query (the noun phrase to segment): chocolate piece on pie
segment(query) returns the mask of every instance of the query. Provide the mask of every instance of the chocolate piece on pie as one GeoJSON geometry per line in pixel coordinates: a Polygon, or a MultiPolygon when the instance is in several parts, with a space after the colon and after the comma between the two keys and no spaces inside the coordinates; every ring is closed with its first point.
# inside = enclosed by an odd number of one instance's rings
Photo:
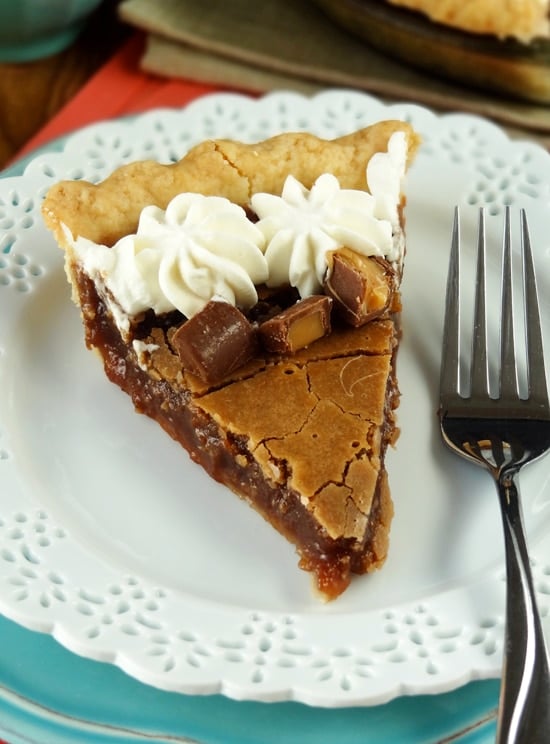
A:
{"type": "Polygon", "coordinates": [[[267,351],[290,354],[308,345],[331,332],[330,314],[332,301],[327,295],[313,295],[294,304],[262,323],[259,328],[259,335],[267,351]]]}
{"type": "Polygon", "coordinates": [[[393,290],[396,279],[394,270],[387,263],[376,258],[363,256],[349,249],[345,248],[334,253],[331,264],[331,270],[325,281],[325,290],[334,300],[337,306],[337,310],[348,323],[356,327],[382,315],[389,307],[394,294],[393,290]]]}
{"type": "Polygon", "coordinates": [[[211,300],[203,309],[181,325],[171,337],[171,345],[179,356],[185,370],[198,376],[206,382],[216,383],[251,359],[258,350],[257,332],[241,311],[233,305],[227,302],[211,300]]]}
{"type": "MultiPolygon", "coordinates": [[[[154,418],[208,472],[254,506],[299,551],[300,566],[313,574],[319,593],[331,600],[347,588],[352,573],[361,574],[377,569],[385,560],[393,508],[384,463],[385,450],[397,437],[395,414],[399,395],[394,362],[399,338],[399,290],[403,253],[401,177],[419,141],[409,124],[389,120],[330,142],[307,134],[285,134],[250,146],[224,140],[201,143],[176,164],[168,166],[145,162],[121,167],[103,183],[63,182],[49,190],[42,213],[66,254],[66,271],[84,322],[87,346],[99,350],[108,377],[130,395],[137,410],[154,418]],[[302,303],[317,305],[307,297],[321,293],[330,273],[330,256],[346,245],[347,236],[357,251],[384,250],[390,298],[378,316],[356,328],[335,316],[328,334],[323,314],[323,336],[303,344],[291,341],[273,352],[261,347],[253,356],[246,352],[237,364],[222,361],[195,367],[186,360],[186,343],[200,343],[191,326],[222,299],[238,307],[239,329],[233,337],[239,355],[244,348],[242,319],[256,327],[285,312],[287,337],[302,303]],[[301,203],[320,208],[315,230],[304,239],[311,224],[300,221],[301,203]],[[385,170],[393,170],[393,204],[388,208],[388,193],[378,193],[387,180],[385,170]],[[297,234],[279,226],[293,209],[297,234]],[[388,214],[375,217],[383,201],[388,214]],[[344,225],[333,215],[343,213],[344,225]]],[[[311,322],[295,329],[297,336],[311,338],[311,322]]],[[[320,300],[325,312],[332,301],[326,296],[320,300]]]]}

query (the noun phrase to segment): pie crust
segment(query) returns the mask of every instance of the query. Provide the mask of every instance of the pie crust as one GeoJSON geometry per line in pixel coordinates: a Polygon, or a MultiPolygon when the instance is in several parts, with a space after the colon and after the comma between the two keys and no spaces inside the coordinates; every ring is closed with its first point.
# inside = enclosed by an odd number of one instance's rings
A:
{"type": "Polygon", "coordinates": [[[433,21],[471,33],[492,35],[501,38],[516,38],[527,43],[536,38],[550,38],[550,5],[548,0],[478,0],[386,0],[390,3],[423,13],[433,21]]]}
{"type": "Polygon", "coordinates": [[[355,329],[336,319],[330,334],[291,354],[262,352],[215,383],[206,382],[185,369],[171,341],[184,319],[177,311],[157,317],[151,310],[133,320],[129,336],[121,333],[99,287],[85,272],[72,246],[77,235],[107,246],[135,231],[141,208],[153,204],[163,208],[181,191],[223,196],[242,206],[249,206],[251,195],[259,192],[280,193],[286,176],[291,174],[308,188],[324,173],[336,174],[343,188],[364,189],[366,163],[377,152],[385,151],[392,133],[405,131],[410,162],[420,142],[409,124],[389,120],[335,140],[323,140],[306,133],[285,134],[251,145],[224,140],[208,141],[196,146],[178,164],[164,165],[148,161],[122,166],[98,186],[80,181],[58,183],[50,190],[43,204],[43,217],[66,254],[66,271],[84,322],[87,346],[100,352],[107,376],[131,396],[136,410],[154,418],[211,475],[245,499],[297,548],[301,567],[313,573],[316,587],[325,599],[334,599],[348,586],[352,573],[362,574],[380,567],[386,558],[393,507],[384,466],[385,451],[398,437],[395,415],[399,395],[394,362],[398,345],[400,300],[397,288],[385,314],[355,329]]]}

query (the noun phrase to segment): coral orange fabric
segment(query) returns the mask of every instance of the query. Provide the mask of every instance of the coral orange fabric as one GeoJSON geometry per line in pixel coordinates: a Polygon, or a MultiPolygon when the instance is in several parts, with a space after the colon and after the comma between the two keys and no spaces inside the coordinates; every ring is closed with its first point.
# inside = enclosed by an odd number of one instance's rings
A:
{"type": "Polygon", "coordinates": [[[220,90],[219,86],[210,85],[189,80],[175,79],[166,79],[142,72],[139,68],[139,61],[145,41],[140,33],[132,37],[44,127],[26,143],[17,155],[15,159],[31,152],[38,147],[54,139],[81,127],[101,120],[114,118],[127,114],[138,113],[159,107],[176,107],[181,106],[202,95],[220,90]]]}

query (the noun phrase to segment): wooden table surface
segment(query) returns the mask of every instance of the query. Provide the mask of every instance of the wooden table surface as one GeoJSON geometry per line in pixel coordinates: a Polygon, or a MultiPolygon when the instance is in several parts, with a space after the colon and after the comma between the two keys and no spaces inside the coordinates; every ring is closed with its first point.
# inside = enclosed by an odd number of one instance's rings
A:
{"type": "Polygon", "coordinates": [[[69,100],[116,50],[130,33],[129,27],[123,25],[117,18],[117,0],[104,0],[103,4],[91,17],[78,39],[68,49],[54,56],[27,63],[0,63],[0,170],[4,167],[32,135],[36,133],[69,100]]]}

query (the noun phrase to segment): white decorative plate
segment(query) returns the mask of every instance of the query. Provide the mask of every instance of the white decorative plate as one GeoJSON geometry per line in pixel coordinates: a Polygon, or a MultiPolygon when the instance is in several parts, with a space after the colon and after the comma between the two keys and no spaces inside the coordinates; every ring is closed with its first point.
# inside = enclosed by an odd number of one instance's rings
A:
{"type": "MultiPolygon", "coordinates": [[[[91,126],[69,137],[63,152],[42,154],[30,163],[23,176],[0,180],[0,611],[25,626],[53,634],[63,645],[79,654],[117,664],[132,676],[160,688],[190,693],[221,693],[237,699],[296,700],[320,706],[375,704],[403,694],[445,691],[476,678],[497,676],[500,668],[504,594],[502,541],[496,496],[488,476],[445,451],[438,434],[436,404],[444,289],[453,206],[461,204],[467,236],[472,233],[478,205],[489,207],[488,232],[498,240],[504,203],[527,208],[543,297],[544,330],[550,344],[550,235],[550,156],[534,144],[510,141],[502,130],[484,120],[465,115],[439,117],[415,105],[388,106],[357,92],[329,91],[310,99],[282,92],[257,100],[235,95],[212,95],[179,110],[157,110],[134,119],[91,126]],[[129,399],[105,379],[99,362],[84,347],[78,313],[70,301],[60,253],[40,220],[40,201],[51,183],[66,177],[98,181],[123,162],[145,158],[173,161],[200,139],[224,136],[254,141],[286,129],[305,129],[330,138],[389,116],[411,120],[425,142],[408,178],[408,248],[404,294],[404,336],[399,358],[402,436],[387,461],[396,511],[388,563],[378,574],[355,580],[346,594],[331,605],[320,604],[310,591],[309,577],[297,568],[294,550],[247,506],[209,478],[151,421],[134,413],[129,399]]],[[[550,460],[541,460],[526,471],[523,481],[525,515],[539,600],[547,631],[550,602],[550,460]]]]}

